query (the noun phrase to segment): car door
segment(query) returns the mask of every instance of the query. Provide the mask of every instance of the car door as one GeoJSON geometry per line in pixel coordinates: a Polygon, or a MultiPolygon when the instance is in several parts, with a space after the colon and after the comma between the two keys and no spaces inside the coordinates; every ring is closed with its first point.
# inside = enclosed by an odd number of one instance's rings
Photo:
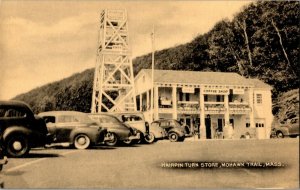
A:
{"type": "Polygon", "coordinates": [[[56,133],[55,131],[56,137],[56,141],[59,142],[69,142],[70,135],[71,131],[75,128],[78,123],[77,124],[74,120],[74,116],[70,115],[60,115],[56,117],[56,121],[55,125],[56,133]]]}
{"type": "Polygon", "coordinates": [[[163,128],[168,134],[168,131],[173,127],[170,126],[170,122],[168,121],[161,121],[159,125],[162,129],[163,128]]]}

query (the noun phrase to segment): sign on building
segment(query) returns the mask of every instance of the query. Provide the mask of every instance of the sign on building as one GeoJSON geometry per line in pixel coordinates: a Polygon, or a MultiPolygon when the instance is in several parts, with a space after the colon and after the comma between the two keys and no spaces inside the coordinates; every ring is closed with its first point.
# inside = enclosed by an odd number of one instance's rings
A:
{"type": "Polygon", "coordinates": [[[182,92],[185,93],[194,93],[195,89],[194,91],[194,87],[182,87],[182,92]]]}
{"type": "Polygon", "coordinates": [[[203,94],[218,95],[222,94],[223,96],[224,94],[227,95],[229,94],[229,89],[203,89],[203,94]]]}

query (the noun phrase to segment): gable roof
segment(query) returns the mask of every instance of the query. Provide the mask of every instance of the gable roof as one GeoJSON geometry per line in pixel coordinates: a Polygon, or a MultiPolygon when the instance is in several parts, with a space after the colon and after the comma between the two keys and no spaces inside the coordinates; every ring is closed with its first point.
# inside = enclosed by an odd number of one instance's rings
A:
{"type": "Polygon", "coordinates": [[[254,86],[256,88],[267,88],[272,89],[273,87],[268,84],[264,83],[264,82],[258,79],[248,79],[254,86]]]}
{"type": "MultiPolygon", "coordinates": [[[[222,85],[237,85],[254,86],[254,82],[236,73],[230,72],[209,72],[193,71],[171,70],[155,70],[154,73],[154,82],[161,83],[173,83],[194,84],[210,84],[215,85],[213,84],[222,85]]],[[[145,69],[141,70],[141,72],[145,72],[151,79],[151,69],[145,69]]]]}

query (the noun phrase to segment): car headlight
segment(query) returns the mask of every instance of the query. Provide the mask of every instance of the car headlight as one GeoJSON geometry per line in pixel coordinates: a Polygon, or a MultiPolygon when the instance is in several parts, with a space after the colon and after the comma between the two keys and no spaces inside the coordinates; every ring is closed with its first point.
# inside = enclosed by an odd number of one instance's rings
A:
{"type": "Polygon", "coordinates": [[[133,135],[136,135],[138,133],[137,129],[133,128],[133,135]]]}

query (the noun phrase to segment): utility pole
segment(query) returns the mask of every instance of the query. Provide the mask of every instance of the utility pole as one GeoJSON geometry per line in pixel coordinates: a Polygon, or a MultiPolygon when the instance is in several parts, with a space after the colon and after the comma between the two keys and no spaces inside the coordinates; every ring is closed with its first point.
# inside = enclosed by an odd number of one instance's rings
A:
{"type": "Polygon", "coordinates": [[[152,45],[152,74],[151,74],[152,79],[151,96],[151,116],[153,122],[154,120],[154,72],[155,56],[154,57],[155,49],[155,29],[153,24],[153,26],[151,35],[152,45]]]}

